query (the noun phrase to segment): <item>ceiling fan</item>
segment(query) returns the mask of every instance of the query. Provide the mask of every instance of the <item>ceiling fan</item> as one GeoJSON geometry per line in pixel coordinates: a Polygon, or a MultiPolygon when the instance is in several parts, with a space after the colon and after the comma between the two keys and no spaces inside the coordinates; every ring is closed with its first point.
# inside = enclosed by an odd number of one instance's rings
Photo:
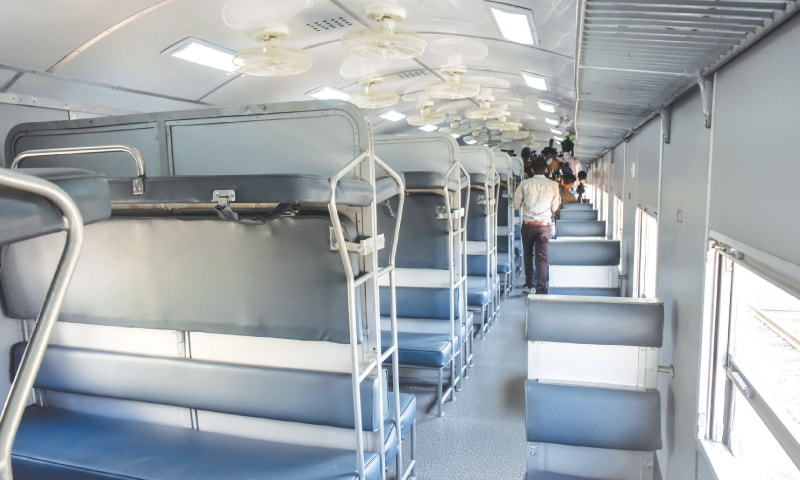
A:
{"type": "Polygon", "coordinates": [[[465,117],[470,119],[485,120],[502,117],[509,115],[508,111],[501,107],[492,107],[490,103],[494,101],[494,98],[491,94],[491,90],[485,88],[477,98],[475,99],[479,101],[479,107],[467,108],[464,113],[465,117]]]}
{"type": "Polygon", "coordinates": [[[364,92],[353,95],[350,100],[362,109],[374,109],[390,107],[398,103],[399,99],[398,94],[392,91],[373,88],[376,85],[380,84],[384,79],[380,77],[373,77],[358,83],[364,88],[364,92]]]}
{"type": "Polygon", "coordinates": [[[473,130],[462,122],[462,117],[455,115],[449,115],[449,125],[444,127],[439,128],[439,132],[445,133],[449,133],[455,135],[463,135],[471,132],[473,130]]]}
{"type": "Polygon", "coordinates": [[[428,99],[424,101],[420,101],[417,105],[421,113],[408,116],[407,119],[408,124],[414,126],[422,126],[430,124],[437,124],[445,121],[446,117],[444,113],[438,112],[432,110],[434,103],[428,99]]]}
{"type": "Polygon", "coordinates": [[[274,25],[256,30],[252,36],[261,45],[257,47],[247,48],[239,51],[232,61],[238,68],[239,72],[250,75],[274,77],[294,75],[308,71],[312,64],[312,58],[310,54],[301,50],[283,46],[283,40],[288,36],[289,30],[287,26],[282,24],[274,24],[274,25]]]}
{"type": "Polygon", "coordinates": [[[455,100],[473,97],[479,93],[481,86],[477,83],[466,81],[461,81],[460,77],[466,73],[466,68],[461,66],[442,67],[441,72],[447,77],[445,81],[437,82],[431,84],[426,87],[426,93],[433,98],[455,100]]]}
{"type": "Polygon", "coordinates": [[[360,28],[347,31],[340,40],[344,48],[351,53],[365,57],[383,59],[410,59],[420,56],[428,43],[417,33],[396,29],[396,23],[405,19],[406,15],[405,9],[399,5],[383,2],[368,4],[366,10],[366,16],[378,22],[372,28],[360,28]]]}

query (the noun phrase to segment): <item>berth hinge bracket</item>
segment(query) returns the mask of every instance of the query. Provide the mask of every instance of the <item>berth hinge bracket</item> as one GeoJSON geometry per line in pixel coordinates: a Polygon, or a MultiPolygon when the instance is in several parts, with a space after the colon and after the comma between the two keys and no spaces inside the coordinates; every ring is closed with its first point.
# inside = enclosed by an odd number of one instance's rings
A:
{"type": "Polygon", "coordinates": [[[662,139],[664,144],[669,144],[671,136],[671,109],[662,108],[660,111],[662,131],[662,139]]]}
{"type": "Polygon", "coordinates": [[[145,190],[144,183],[144,178],[140,176],[132,179],[132,189],[133,195],[143,195],[145,190]]]}
{"type": "Polygon", "coordinates": [[[235,190],[214,190],[212,194],[212,202],[216,202],[218,210],[224,209],[230,205],[231,203],[236,201],[236,195],[235,190]]]}
{"type": "Polygon", "coordinates": [[[436,218],[440,220],[453,219],[463,218],[465,214],[464,208],[454,209],[449,212],[447,211],[447,207],[444,205],[438,205],[436,213],[436,218]]]}
{"type": "Polygon", "coordinates": [[[713,81],[700,76],[697,76],[696,81],[700,89],[702,104],[702,112],[705,118],[705,128],[711,128],[711,116],[713,81]]]}
{"type": "MultiPolygon", "coordinates": [[[[358,242],[351,242],[345,241],[345,246],[347,251],[357,253],[361,255],[365,255],[377,252],[385,247],[385,237],[382,233],[376,236],[362,239],[358,242]]],[[[330,226],[329,231],[330,251],[339,251],[339,245],[336,239],[334,228],[330,226]]]]}

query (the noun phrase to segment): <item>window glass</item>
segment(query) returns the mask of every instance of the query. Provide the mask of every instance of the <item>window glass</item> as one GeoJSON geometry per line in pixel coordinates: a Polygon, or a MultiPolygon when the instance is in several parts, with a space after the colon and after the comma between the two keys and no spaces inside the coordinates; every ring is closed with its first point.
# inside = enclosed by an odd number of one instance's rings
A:
{"type": "Polygon", "coordinates": [[[800,442],[800,353],[798,341],[800,337],[800,300],[758,276],[740,264],[735,263],[733,269],[733,280],[731,300],[731,329],[729,354],[741,372],[796,439],[800,442]]]}
{"type": "MultiPolygon", "coordinates": [[[[800,299],[777,286],[776,281],[769,281],[770,273],[758,274],[752,268],[761,268],[751,257],[737,253],[728,255],[719,252],[709,260],[709,283],[706,290],[710,306],[706,315],[712,320],[706,337],[708,357],[711,361],[704,377],[709,379],[707,395],[700,394],[702,403],[708,406],[709,428],[703,428],[706,416],[701,409],[698,423],[706,438],[726,445],[732,458],[743,471],[757,472],[754,478],[770,480],[800,480],[800,360],[800,299]]],[[[734,251],[729,247],[720,247],[723,251],[734,251]]]]}
{"type": "Polygon", "coordinates": [[[656,294],[657,250],[658,231],[657,218],[640,208],[637,208],[636,270],[637,275],[635,284],[636,288],[635,293],[638,297],[655,298],[656,294]]]}
{"type": "Polygon", "coordinates": [[[757,472],[759,479],[768,480],[795,480],[800,479],[800,473],[778,442],[741,393],[735,391],[732,406],[733,416],[730,435],[730,445],[731,451],[735,457],[747,464],[747,471],[757,472]]]}

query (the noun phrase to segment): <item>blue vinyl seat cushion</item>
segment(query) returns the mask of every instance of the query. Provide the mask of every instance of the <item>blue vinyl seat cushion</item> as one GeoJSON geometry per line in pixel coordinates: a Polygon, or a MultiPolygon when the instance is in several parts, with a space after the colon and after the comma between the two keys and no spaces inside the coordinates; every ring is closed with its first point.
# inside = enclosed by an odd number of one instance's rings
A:
{"type": "MultiPolygon", "coordinates": [[[[409,332],[398,332],[398,356],[400,365],[409,365],[431,367],[443,367],[448,364],[452,356],[452,343],[449,339],[449,335],[409,332]]],[[[382,345],[388,345],[390,340],[390,332],[382,331],[382,345]]]]}
{"type": "Polygon", "coordinates": [[[576,476],[558,473],[536,470],[528,470],[526,480],[593,480],[587,477],[576,476]]]}
{"type": "MultiPolygon", "coordinates": [[[[406,393],[399,393],[400,409],[401,436],[404,440],[417,416],[417,404],[415,395],[406,393]]],[[[392,419],[394,415],[394,392],[389,392],[388,397],[389,406],[392,419]]]]}
{"type": "MultiPolygon", "coordinates": [[[[215,479],[226,478],[249,479],[329,479],[334,480],[357,479],[355,451],[286,444],[135,421],[109,418],[47,407],[29,407],[25,414],[12,451],[12,460],[15,476],[30,480],[91,478],[96,479],[215,479]]],[[[379,458],[375,452],[365,452],[366,476],[369,480],[382,478],[379,458]]]]}

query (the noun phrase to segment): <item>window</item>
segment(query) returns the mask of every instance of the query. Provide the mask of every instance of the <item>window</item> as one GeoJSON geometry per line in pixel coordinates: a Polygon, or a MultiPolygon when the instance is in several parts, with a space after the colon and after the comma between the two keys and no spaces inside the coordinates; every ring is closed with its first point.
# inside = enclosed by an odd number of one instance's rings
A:
{"type": "MultiPolygon", "coordinates": [[[[701,436],[725,446],[731,457],[745,469],[757,473],[758,479],[777,480],[800,479],[800,342],[800,299],[797,292],[790,293],[778,286],[781,280],[757,273],[763,271],[759,265],[730,248],[722,247],[711,256],[708,279],[711,283],[707,291],[713,306],[709,311],[708,357],[711,361],[705,373],[709,378],[709,391],[706,399],[709,426],[701,425],[701,436]]],[[[701,412],[701,419],[707,417],[701,412]]]]}
{"type": "Polygon", "coordinates": [[[614,230],[612,238],[615,240],[621,240],[623,231],[623,202],[621,197],[615,195],[614,200],[614,215],[613,220],[614,230]]]}
{"type": "Polygon", "coordinates": [[[636,214],[636,243],[635,266],[636,277],[634,285],[634,296],[650,298],[655,298],[656,292],[657,252],[658,230],[657,217],[641,207],[637,207],[636,214]]]}

